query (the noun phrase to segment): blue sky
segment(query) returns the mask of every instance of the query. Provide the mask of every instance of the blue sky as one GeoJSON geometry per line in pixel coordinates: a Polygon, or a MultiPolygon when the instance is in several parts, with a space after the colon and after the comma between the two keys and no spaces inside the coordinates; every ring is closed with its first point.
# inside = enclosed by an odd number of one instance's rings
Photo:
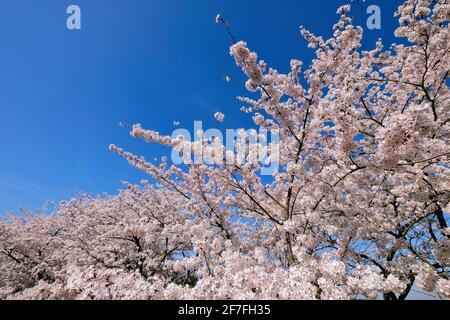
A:
{"type": "MultiPolygon", "coordinates": [[[[225,128],[251,127],[250,118],[238,110],[242,104],[234,97],[246,94],[240,83],[223,81],[223,74],[230,74],[239,79],[245,79],[229,54],[230,40],[223,28],[213,21],[218,12],[229,22],[236,38],[244,40],[271,66],[281,71],[288,71],[290,58],[298,58],[308,62],[314,55],[299,35],[298,28],[302,24],[317,34],[328,36],[337,17],[335,13],[338,6],[351,1],[318,0],[312,1],[262,0],[70,0],[1,0],[0,8],[0,214],[23,207],[34,209],[42,206],[46,200],[56,201],[71,198],[76,190],[97,194],[101,192],[116,193],[123,180],[137,182],[145,176],[107,148],[112,143],[151,159],[161,156],[168,151],[129,137],[129,127],[119,127],[119,121],[130,125],[135,123],[170,134],[174,128],[173,121],[180,121],[182,127],[192,130],[194,120],[203,120],[204,128],[215,127],[214,111],[226,113],[225,128]],[[82,29],[69,31],[66,27],[66,9],[71,3],[81,7],[82,29]]],[[[357,5],[356,22],[365,26],[367,5],[378,4],[382,11],[382,30],[365,30],[364,48],[371,49],[379,36],[388,44],[395,41],[392,34],[397,24],[393,14],[400,0],[386,1],[369,0],[357,5]]]]}

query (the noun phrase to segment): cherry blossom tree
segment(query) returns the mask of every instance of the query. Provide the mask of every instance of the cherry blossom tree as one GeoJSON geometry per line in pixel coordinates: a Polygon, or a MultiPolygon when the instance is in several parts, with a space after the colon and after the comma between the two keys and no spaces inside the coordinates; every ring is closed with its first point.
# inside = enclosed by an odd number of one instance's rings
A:
{"type": "MultiPolygon", "coordinates": [[[[208,161],[201,163],[187,161],[181,166],[171,165],[166,157],[159,163],[153,163],[112,144],[111,149],[151,176],[155,183],[143,181],[141,187],[125,183],[126,188],[117,196],[93,198],[86,195],[60,204],[53,215],[28,214],[23,217],[10,217],[0,225],[0,298],[53,299],[328,299],[383,298],[387,300],[404,300],[414,286],[450,299],[450,230],[448,226],[450,207],[450,118],[448,76],[450,61],[450,5],[447,0],[406,0],[396,12],[400,25],[396,32],[405,42],[385,50],[380,39],[372,51],[361,51],[362,28],[354,25],[348,16],[349,6],[338,8],[339,20],[333,27],[334,34],[328,41],[302,28],[300,32],[317,55],[307,69],[300,60],[290,60],[290,73],[284,74],[270,67],[248,48],[246,42],[233,40],[230,53],[248,78],[245,84],[250,96],[240,98],[246,105],[242,111],[252,116],[257,129],[279,131],[280,141],[277,150],[279,169],[272,177],[263,177],[259,172],[263,164],[254,160],[254,151],[245,138],[236,142],[236,150],[243,150],[244,155],[225,162],[229,153],[219,139],[203,139],[192,142],[180,137],[174,138],[134,125],[131,135],[181,151],[185,160],[195,154],[208,161]]],[[[270,146],[257,144],[256,151],[270,154],[270,146]]],[[[223,113],[215,113],[218,123],[225,120],[223,113]]],[[[219,14],[215,20],[231,29],[219,14]]]]}

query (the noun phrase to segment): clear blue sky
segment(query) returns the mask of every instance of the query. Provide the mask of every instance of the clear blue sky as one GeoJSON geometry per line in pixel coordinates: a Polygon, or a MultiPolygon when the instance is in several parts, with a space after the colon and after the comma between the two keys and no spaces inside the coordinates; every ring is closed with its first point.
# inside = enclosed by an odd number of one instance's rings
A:
{"type": "MultiPolygon", "coordinates": [[[[156,129],[168,134],[174,129],[173,121],[180,121],[183,127],[192,129],[193,120],[204,120],[204,128],[215,126],[214,112],[221,111],[226,114],[225,128],[250,127],[249,117],[239,111],[241,103],[234,98],[245,93],[240,83],[225,83],[222,78],[225,73],[244,78],[228,53],[230,40],[221,26],[215,24],[214,19],[218,12],[229,22],[236,38],[244,40],[270,65],[281,71],[288,71],[290,58],[300,58],[308,63],[313,53],[299,36],[298,27],[304,25],[315,33],[328,36],[337,17],[335,13],[338,6],[351,1],[320,0],[310,1],[264,0],[70,0],[1,0],[0,7],[0,212],[16,211],[18,207],[39,208],[47,200],[55,201],[72,198],[75,189],[92,193],[103,192],[116,193],[124,179],[135,183],[145,176],[107,148],[112,143],[151,159],[166,152],[161,148],[129,137],[129,128],[120,127],[118,123],[142,123],[144,127],[156,129]],[[66,27],[66,7],[71,4],[79,5],[82,12],[82,30],[69,31],[66,27]]],[[[378,4],[382,11],[382,30],[365,30],[365,48],[372,48],[377,38],[382,37],[389,44],[395,41],[391,35],[397,24],[393,14],[400,1],[369,0],[358,5],[357,22],[365,25],[365,8],[371,4],[378,4]]]]}

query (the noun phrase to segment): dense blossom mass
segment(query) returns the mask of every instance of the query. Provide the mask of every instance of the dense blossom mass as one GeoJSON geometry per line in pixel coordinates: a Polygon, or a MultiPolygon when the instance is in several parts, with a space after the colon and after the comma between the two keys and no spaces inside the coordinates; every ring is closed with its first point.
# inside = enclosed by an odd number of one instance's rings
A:
{"type": "MultiPolygon", "coordinates": [[[[244,161],[239,163],[171,165],[166,158],[156,165],[113,145],[111,149],[124,157],[134,166],[146,172],[157,182],[126,186],[117,196],[93,198],[86,195],[60,204],[53,215],[30,213],[6,218],[0,225],[0,299],[328,299],[381,298],[391,300],[407,298],[413,286],[450,299],[450,233],[448,214],[450,210],[450,118],[448,76],[450,61],[450,3],[446,0],[406,0],[397,11],[400,27],[395,31],[402,43],[385,49],[380,40],[372,51],[361,50],[362,28],[352,25],[348,6],[341,7],[333,35],[328,41],[302,28],[301,33],[317,56],[306,69],[300,60],[291,60],[289,73],[283,74],[269,67],[243,42],[233,43],[230,53],[248,78],[245,85],[252,97],[239,98],[247,105],[242,109],[253,117],[256,129],[279,129],[279,172],[270,178],[260,176],[258,163],[244,161]]],[[[132,134],[147,141],[175,148],[186,142],[134,125],[132,134]]],[[[224,115],[218,112],[215,119],[224,121],[224,115]]],[[[204,140],[205,147],[213,142],[204,140]]]]}

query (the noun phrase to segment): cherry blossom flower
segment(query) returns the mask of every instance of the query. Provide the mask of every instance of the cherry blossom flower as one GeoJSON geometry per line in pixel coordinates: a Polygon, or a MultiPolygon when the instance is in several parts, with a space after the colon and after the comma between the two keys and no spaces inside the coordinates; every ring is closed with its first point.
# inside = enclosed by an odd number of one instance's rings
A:
{"type": "Polygon", "coordinates": [[[224,114],[220,112],[216,112],[214,115],[214,116],[218,122],[223,122],[225,117],[225,115],[224,114]]]}

